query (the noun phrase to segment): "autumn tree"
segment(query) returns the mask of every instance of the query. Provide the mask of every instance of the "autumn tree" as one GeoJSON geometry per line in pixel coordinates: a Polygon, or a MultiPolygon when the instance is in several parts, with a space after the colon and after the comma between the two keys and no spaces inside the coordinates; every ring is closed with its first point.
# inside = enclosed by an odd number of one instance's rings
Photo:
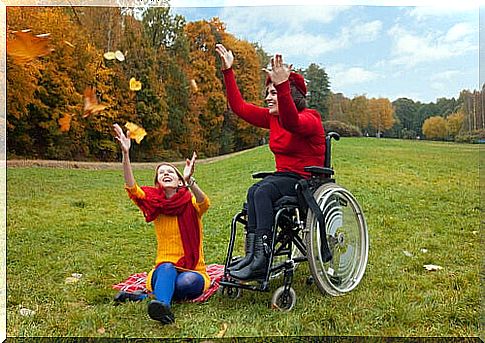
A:
{"type": "Polygon", "coordinates": [[[375,130],[377,136],[379,136],[386,130],[392,127],[395,121],[394,116],[394,110],[391,103],[388,99],[384,98],[373,98],[369,100],[368,105],[370,126],[375,130]]]}
{"type": "Polygon", "coordinates": [[[429,118],[424,121],[422,130],[427,139],[444,139],[447,135],[447,128],[446,121],[443,117],[439,116],[434,116],[429,118]]]}
{"type": "Polygon", "coordinates": [[[199,150],[201,146],[200,138],[201,130],[197,117],[191,109],[189,100],[192,93],[196,91],[190,81],[189,43],[185,33],[185,19],[179,15],[171,16],[169,7],[154,7],[147,10],[143,17],[143,24],[145,35],[153,48],[157,51],[158,77],[160,83],[164,85],[165,90],[168,116],[167,133],[163,141],[163,148],[169,152],[168,156],[172,158],[178,158],[190,156],[191,151],[199,150]]]}
{"type": "Polygon", "coordinates": [[[353,98],[350,102],[350,106],[347,113],[347,122],[358,127],[362,130],[367,130],[369,126],[370,120],[370,115],[369,110],[368,99],[364,95],[360,95],[353,98]]]}
{"type": "Polygon", "coordinates": [[[456,112],[446,117],[446,126],[448,135],[452,138],[453,138],[458,135],[462,127],[464,120],[465,116],[463,112],[459,111],[461,112],[456,112]]]}

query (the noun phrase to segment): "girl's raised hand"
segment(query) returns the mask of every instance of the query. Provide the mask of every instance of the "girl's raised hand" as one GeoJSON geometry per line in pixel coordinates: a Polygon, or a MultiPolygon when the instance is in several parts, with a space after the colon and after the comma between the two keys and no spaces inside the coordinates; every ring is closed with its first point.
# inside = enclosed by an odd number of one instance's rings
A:
{"type": "Polygon", "coordinates": [[[188,182],[193,174],[195,170],[195,163],[197,156],[196,152],[194,151],[191,159],[186,159],[186,164],[185,166],[183,175],[186,182],[188,182]]]}
{"type": "Polygon", "coordinates": [[[113,126],[116,134],[115,138],[119,141],[120,146],[123,152],[128,153],[130,149],[131,145],[130,133],[131,132],[127,131],[126,136],[124,133],[122,129],[119,125],[115,123],[113,126]]]}
{"type": "Polygon", "coordinates": [[[216,44],[216,51],[219,55],[221,59],[223,67],[224,70],[228,69],[232,67],[234,61],[234,57],[232,51],[225,48],[224,45],[220,44],[216,44]]]}

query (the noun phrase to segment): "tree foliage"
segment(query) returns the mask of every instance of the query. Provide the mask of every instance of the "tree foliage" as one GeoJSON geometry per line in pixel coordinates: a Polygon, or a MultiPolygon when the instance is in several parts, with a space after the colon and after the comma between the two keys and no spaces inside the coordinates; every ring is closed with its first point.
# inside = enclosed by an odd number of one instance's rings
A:
{"type": "MultiPolygon", "coordinates": [[[[29,28],[33,35],[49,33],[48,45],[54,51],[21,63],[7,54],[7,116],[5,125],[7,133],[7,151],[9,155],[29,158],[119,160],[119,150],[112,131],[112,124],[132,122],[146,129],[147,135],[140,143],[133,146],[133,160],[182,159],[196,150],[201,157],[218,155],[252,147],[266,140],[267,131],[253,127],[233,114],[226,101],[220,62],[213,46],[220,41],[235,53],[236,80],[246,101],[263,106],[266,74],[261,70],[269,64],[270,56],[259,44],[238,39],[228,32],[224,23],[217,18],[207,21],[186,22],[184,17],[172,14],[168,6],[134,10],[127,7],[9,7],[7,11],[7,46],[15,36],[14,32],[29,28]],[[87,88],[96,90],[95,99],[104,109],[86,114],[84,106],[84,93],[87,88]],[[139,90],[130,89],[129,82],[133,78],[142,84],[139,90]],[[123,58],[104,58],[107,52],[121,54],[123,58]],[[133,13],[144,14],[136,18],[133,13]]],[[[330,77],[322,66],[312,62],[306,69],[300,69],[307,82],[309,107],[318,110],[324,119],[342,128],[352,128],[351,132],[405,138],[414,138],[423,134],[425,120],[437,116],[445,118],[446,136],[425,136],[469,140],[464,135],[479,137],[485,129],[484,91],[462,91],[457,99],[440,98],[434,103],[425,104],[401,97],[392,103],[387,99],[369,99],[363,94],[351,99],[330,91],[330,77]]]]}

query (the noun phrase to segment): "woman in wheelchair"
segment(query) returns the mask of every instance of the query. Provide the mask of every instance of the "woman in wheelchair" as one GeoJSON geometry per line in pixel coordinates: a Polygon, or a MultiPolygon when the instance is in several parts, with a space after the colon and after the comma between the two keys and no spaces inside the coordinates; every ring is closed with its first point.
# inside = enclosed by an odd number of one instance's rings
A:
{"type": "Polygon", "coordinates": [[[306,108],[306,85],[302,76],[291,71],[291,66],[284,65],[282,56],[277,54],[271,61],[271,70],[263,69],[267,74],[266,89],[266,99],[267,107],[261,107],[245,102],[238,88],[232,67],[234,60],[233,52],[228,50],[221,44],[216,44],[216,51],[221,58],[222,66],[228,101],[233,112],[241,118],[254,126],[269,129],[269,146],[275,157],[276,171],[250,187],[247,193],[247,213],[248,219],[246,241],[246,256],[230,268],[230,275],[239,280],[251,280],[258,279],[265,275],[268,264],[268,259],[264,249],[270,244],[274,216],[273,209],[273,204],[283,196],[296,196],[295,186],[299,179],[310,177],[310,173],[304,170],[305,166],[323,166],[325,153],[325,134],[320,115],[317,111],[306,108]]]}

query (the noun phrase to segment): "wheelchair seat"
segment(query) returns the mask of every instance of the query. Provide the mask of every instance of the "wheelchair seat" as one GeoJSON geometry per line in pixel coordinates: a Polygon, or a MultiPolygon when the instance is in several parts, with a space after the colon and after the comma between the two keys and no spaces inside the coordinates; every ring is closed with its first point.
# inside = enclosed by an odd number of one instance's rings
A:
{"type": "Polygon", "coordinates": [[[273,208],[276,211],[286,206],[298,206],[299,204],[298,197],[296,196],[283,196],[274,203],[273,208]]]}

